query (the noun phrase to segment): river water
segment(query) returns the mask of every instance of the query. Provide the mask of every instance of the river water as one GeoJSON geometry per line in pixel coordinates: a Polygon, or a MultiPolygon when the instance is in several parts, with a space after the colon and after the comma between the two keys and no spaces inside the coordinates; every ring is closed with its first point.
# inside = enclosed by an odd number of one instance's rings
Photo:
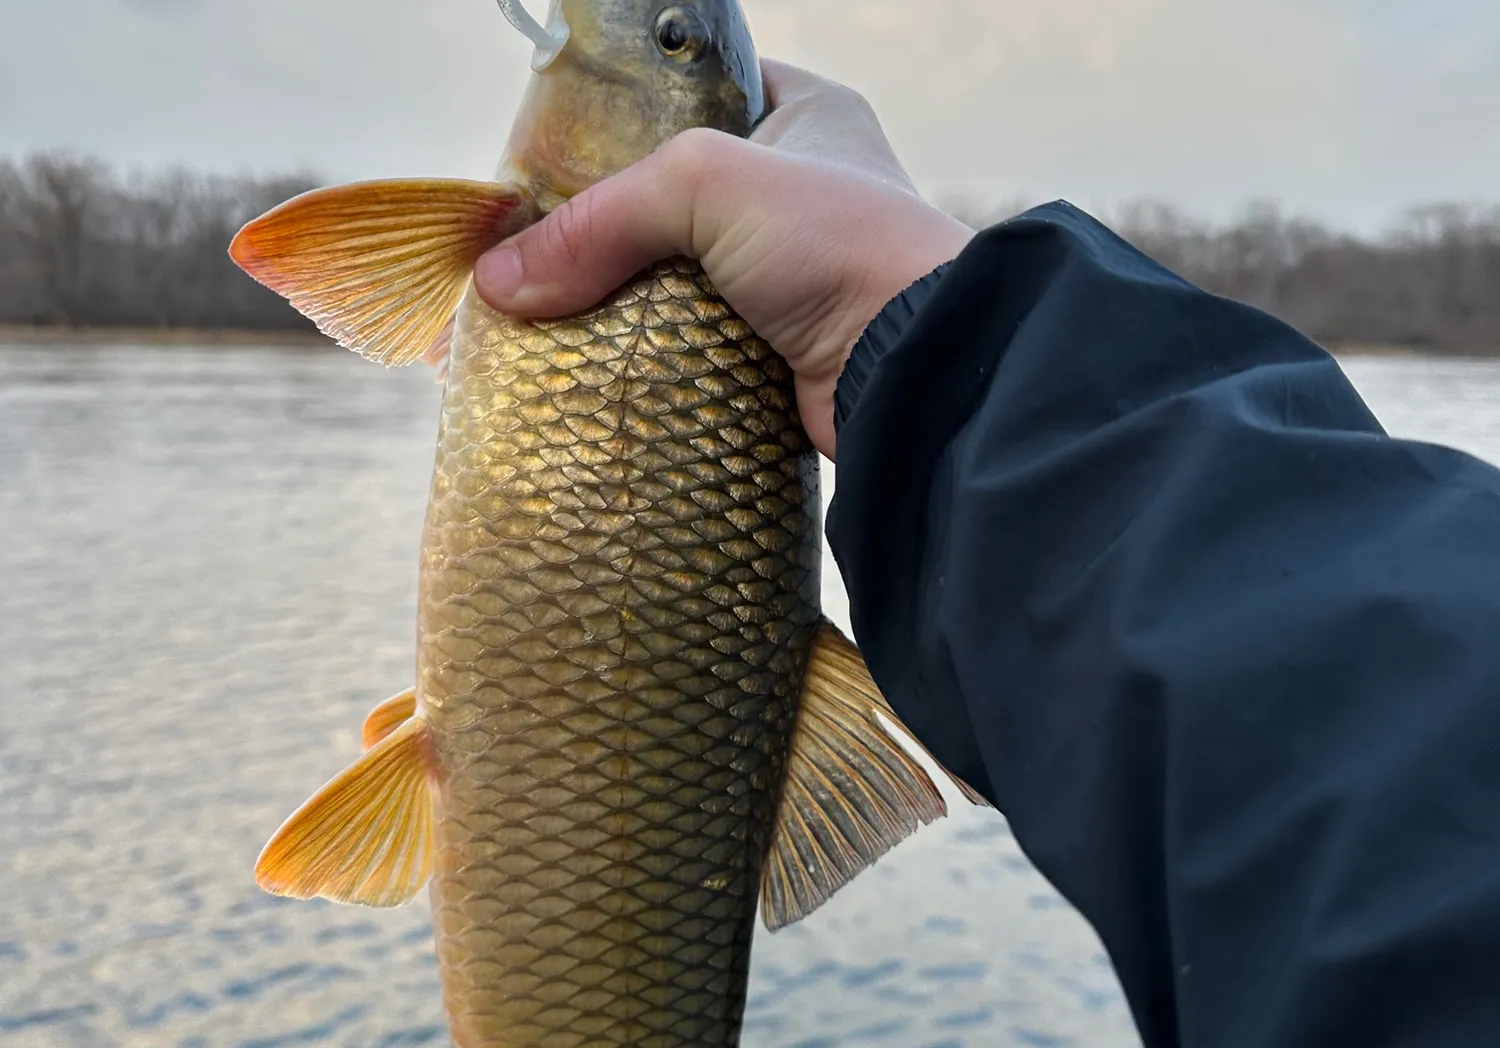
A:
{"type": "MultiPolygon", "coordinates": [[[[398,1048],[446,1045],[426,902],[383,913],[270,898],[255,888],[250,870],[265,838],[307,794],[354,755],[367,708],[409,683],[417,542],[428,482],[437,392],[425,370],[386,372],[331,349],[0,346],[0,1045],[33,1048],[398,1048]]],[[[1107,959],[1087,924],[1030,868],[998,815],[954,805],[955,816],[923,830],[801,925],[757,942],[745,1040],[747,1048],[1128,1048],[1139,1045],[1107,959]]],[[[1361,357],[1345,367],[1393,432],[1450,444],[1500,462],[1500,365],[1361,357]]],[[[824,602],[847,627],[847,604],[830,561],[824,602]]]]}

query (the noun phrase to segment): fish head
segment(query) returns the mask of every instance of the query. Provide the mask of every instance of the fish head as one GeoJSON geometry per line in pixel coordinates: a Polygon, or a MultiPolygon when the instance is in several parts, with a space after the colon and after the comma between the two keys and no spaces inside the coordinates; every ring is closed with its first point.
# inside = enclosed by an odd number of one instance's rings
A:
{"type": "MultiPolygon", "coordinates": [[[[510,136],[501,176],[526,183],[545,210],[642,159],[680,133],[693,128],[708,128],[743,137],[750,133],[768,108],[759,61],[739,0],[552,0],[547,26],[511,18],[537,45],[532,78],[510,136]]],[[[509,17],[515,10],[513,0],[501,0],[509,17]]]]}

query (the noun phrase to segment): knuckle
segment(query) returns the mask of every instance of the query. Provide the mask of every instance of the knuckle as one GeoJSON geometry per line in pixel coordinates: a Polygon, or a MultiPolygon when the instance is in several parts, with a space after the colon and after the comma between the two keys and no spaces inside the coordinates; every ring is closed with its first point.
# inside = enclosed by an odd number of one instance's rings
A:
{"type": "Polygon", "coordinates": [[[666,144],[661,153],[662,161],[670,177],[679,184],[690,187],[709,177],[723,163],[736,140],[730,135],[709,128],[693,128],[679,134],[666,144]]]}
{"type": "Polygon", "coordinates": [[[839,83],[830,83],[828,90],[832,96],[849,105],[860,107],[869,107],[869,103],[865,96],[857,90],[845,84],[839,83]]]}
{"type": "Polygon", "coordinates": [[[872,103],[860,92],[845,85],[836,85],[834,92],[834,99],[852,115],[857,115],[867,122],[878,123],[878,116],[872,103]]]}
{"type": "Polygon", "coordinates": [[[746,158],[741,151],[747,146],[742,140],[726,133],[698,127],[679,134],[664,147],[661,157],[664,167],[663,188],[675,201],[668,240],[679,250],[700,258],[710,248],[716,226],[713,218],[715,197],[722,201],[722,194],[737,166],[742,167],[746,158]]]}

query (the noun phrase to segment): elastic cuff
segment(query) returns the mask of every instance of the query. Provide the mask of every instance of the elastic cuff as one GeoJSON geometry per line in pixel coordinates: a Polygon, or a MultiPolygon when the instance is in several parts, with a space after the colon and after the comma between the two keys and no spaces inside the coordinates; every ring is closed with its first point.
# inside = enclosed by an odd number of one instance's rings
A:
{"type": "Polygon", "coordinates": [[[869,324],[855,345],[836,384],[834,407],[835,435],[856,405],[861,391],[884,354],[897,343],[953,263],[948,261],[913,283],[893,298],[869,324]]]}

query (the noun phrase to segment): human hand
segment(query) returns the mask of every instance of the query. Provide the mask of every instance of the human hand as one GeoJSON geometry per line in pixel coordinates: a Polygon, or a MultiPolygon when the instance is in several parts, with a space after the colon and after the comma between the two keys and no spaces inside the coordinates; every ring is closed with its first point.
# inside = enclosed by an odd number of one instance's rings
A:
{"type": "Polygon", "coordinates": [[[834,458],[833,400],[836,383],[855,341],[888,301],[914,281],[957,255],[975,233],[922,199],[894,154],[871,107],[858,93],[799,69],[769,60],[763,66],[772,110],[748,141],[706,129],[685,132],[639,163],[575,196],[540,222],[486,253],[475,266],[476,291],[491,307],[518,316],[555,317],[589,308],[653,262],[679,254],[698,259],[726,301],[789,362],[795,373],[799,408],[809,436],[824,455],[834,458]]]}

